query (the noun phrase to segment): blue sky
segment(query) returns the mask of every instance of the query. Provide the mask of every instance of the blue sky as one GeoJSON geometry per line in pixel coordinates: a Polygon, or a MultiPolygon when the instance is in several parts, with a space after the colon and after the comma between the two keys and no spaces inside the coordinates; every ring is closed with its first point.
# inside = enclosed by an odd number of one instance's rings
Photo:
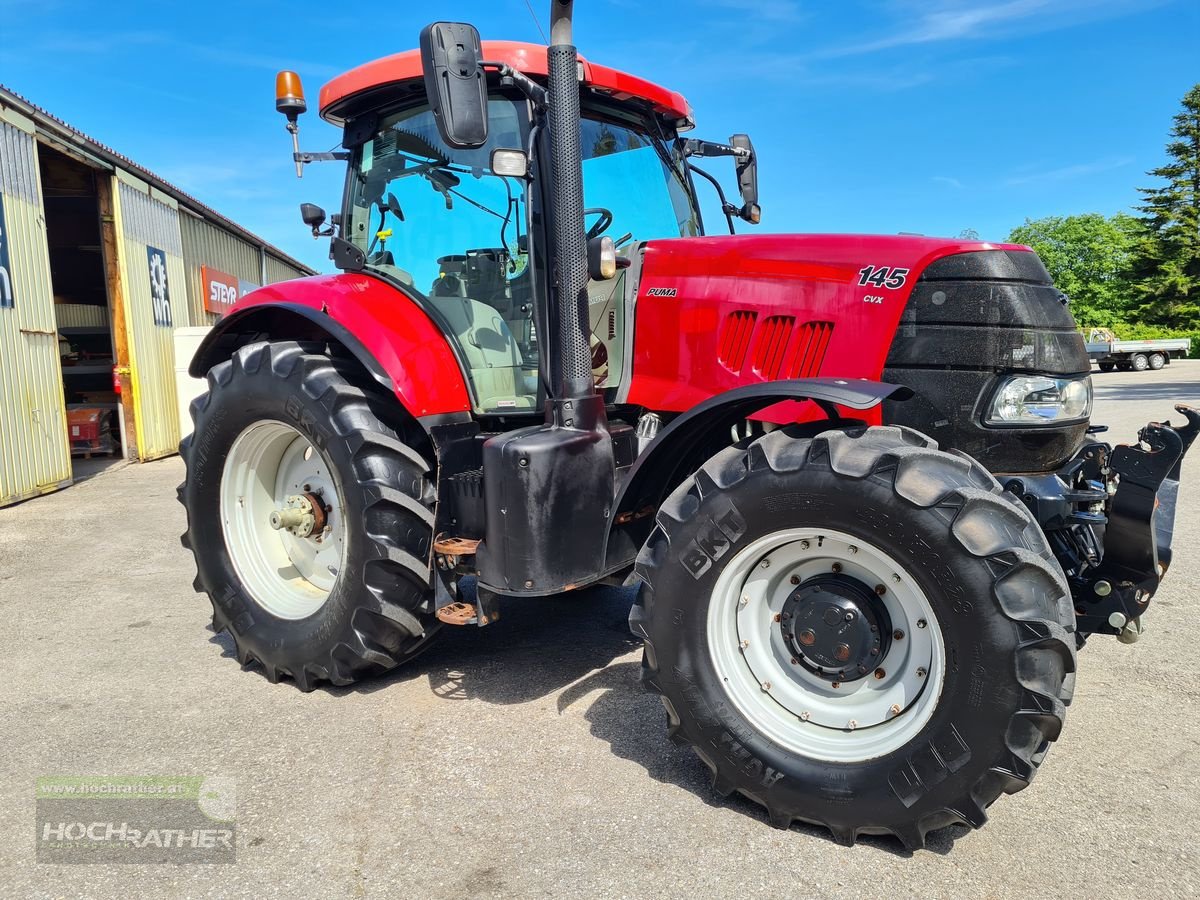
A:
{"type": "MultiPolygon", "coordinates": [[[[1200,35],[1200,4],[1192,0],[882,0],[851,2],[806,0],[579,0],[576,40],[585,56],[674,87],[690,99],[698,121],[696,136],[722,140],[734,131],[750,132],[759,151],[764,230],[953,234],[970,227],[987,239],[1001,239],[1026,217],[1124,209],[1135,203],[1146,170],[1162,163],[1166,132],[1183,93],[1200,78],[1195,51],[1200,35]]],[[[342,182],[335,164],[309,166],[303,181],[295,180],[284,122],[273,110],[273,73],[281,66],[300,70],[313,108],[321,83],[357,63],[415,46],[419,30],[432,17],[473,21],[486,38],[539,39],[525,1],[352,4],[210,0],[201,4],[0,0],[0,81],[315,267],[327,270],[326,241],[313,242],[298,219],[298,203],[305,200],[336,208],[342,182]]],[[[340,138],[312,112],[302,119],[302,145],[309,150],[330,149],[340,138]]],[[[709,165],[732,188],[732,167],[718,159],[709,165]]],[[[544,21],[548,2],[530,0],[544,21]]]]}

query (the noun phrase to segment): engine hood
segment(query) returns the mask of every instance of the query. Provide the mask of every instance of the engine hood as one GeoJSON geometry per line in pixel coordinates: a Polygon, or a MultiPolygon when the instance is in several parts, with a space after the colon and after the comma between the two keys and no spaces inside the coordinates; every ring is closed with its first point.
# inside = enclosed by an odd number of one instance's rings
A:
{"type": "Polygon", "coordinates": [[[1028,257],[1041,267],[1030,249],[1015,245],[910,236],[780,234],[673,239],[647,242],[637,283],[633,363],[627,401],[658,410],[682,411],[717,393],[748,383],[819,375],[880,380],[895,333],[920,274],[935,261],[958,254],[982,253],[1028,257]]]}

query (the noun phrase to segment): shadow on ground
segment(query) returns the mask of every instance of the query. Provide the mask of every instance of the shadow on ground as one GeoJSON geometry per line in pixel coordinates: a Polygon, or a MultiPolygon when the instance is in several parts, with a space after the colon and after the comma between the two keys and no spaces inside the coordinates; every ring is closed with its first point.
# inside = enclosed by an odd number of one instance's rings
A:
{"type": "MultiPolygon", "coordinates": [[[[640,684],[641,662],[622,658],[641,648],[628,629],[627,621],[633,590],[599,587],[556,597],[511,601],[502,608],[501,620],[485,628],[446,628],[437,643],[417,660],[386,675],[345,688],[323,685],[323,689],[336,696],[385,690],[396,684],[426,678],[431,693],[447,701],[475,700],[499,705],[523,704],[556,694],[559,715],[578,704],[587,704],[584,714],[593,735],[607,743],[615,756],[640,765],[655,781],[683,788],[711,807],[729,809],[768,825],[762,807],[738,795],[723,800],[712,791],[710,772],[689,747],[676,747],[666,736],[666,715],[657,697],[647,693],[640,684]]],[[[927,848],[936,853],[945,853],[970,829],[953,827],[929,834],[927,848]]],[[[858,844],[902,857],[912,856],[892,837],[861,836],[858,844]]],[[[794,831],[833,841],[826,828],[795,823],[794,831]]],[[[232,657],[232,643],[224,633],[211,639],[232,657]]]]}

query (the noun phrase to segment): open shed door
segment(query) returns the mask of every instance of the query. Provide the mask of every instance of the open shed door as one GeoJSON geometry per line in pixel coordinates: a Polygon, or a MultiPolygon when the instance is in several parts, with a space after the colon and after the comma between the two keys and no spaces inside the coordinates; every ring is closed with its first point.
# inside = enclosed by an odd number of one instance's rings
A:
{"type": "Polygon", "coordinates": [[[49,259],[33,125],[10,110],[0,110],[0,506],[70,485],[72,474],[49,259]]]}
{"type": "Polygon", "coordinates": [[[174,200],[123,172],[116,174],[115,215],[120,244],[124,322],[128,341],[138,454],[143,461],[176,453],[180,437],[176,400],[173,334],[176,327],[189,325],[185,277],[178,207],[174,200]]]}

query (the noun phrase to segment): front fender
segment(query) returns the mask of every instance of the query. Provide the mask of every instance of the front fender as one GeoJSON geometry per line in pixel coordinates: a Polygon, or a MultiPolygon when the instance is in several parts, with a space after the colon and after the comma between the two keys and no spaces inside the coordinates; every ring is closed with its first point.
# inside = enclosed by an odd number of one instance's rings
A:
{"type": "Polygon", "coordinates": [[[839,409],[868,410],[886,399],[903,400],[913,396],[907,387],[866,380],[811,378],[768,382],[740,387],[709,398],[681,415],[664,428],[634,462],[617,493],[609,523],[607,572],[615,571],[630,563],[653,526],[653,514],[666,498],[695,469],[717,451],[730,444],[731,429],[765,408],[787,400],[811,400],[832,420],[841,419],[839,409]]]}
{"type": "Polygon", "coordinates": [[[342,345],[362,363],[375,381],[392,391],[414,418],[471,411],[471,401],[461,365],[443,332],[414,298],[381,281],[363,274],[349,273],[284,281],[248,293],[213,329],[201,345],[188,371],[195,377],[203,377],[210,367],[230,357],[238,346],[261,337],[291,340],[330,339],[342,345]]]}

